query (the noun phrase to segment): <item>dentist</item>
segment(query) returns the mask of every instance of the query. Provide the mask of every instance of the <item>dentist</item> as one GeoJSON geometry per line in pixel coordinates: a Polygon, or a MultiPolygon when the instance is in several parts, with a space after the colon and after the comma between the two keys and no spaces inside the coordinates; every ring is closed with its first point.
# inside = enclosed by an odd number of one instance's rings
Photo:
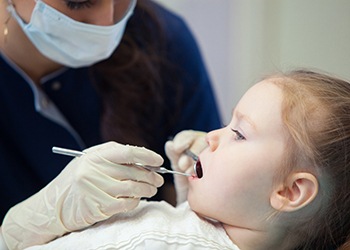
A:
{"type": "Polygon", "coordinates": [[[135,162],[156,166],[163,164],[164,144],[168,138],[187,128],[206,131],[220,127],[220,120],[211,85],[204,64],[192,35],[182,20],[162,7],[148,0],[85,0],[0,0],[0,112],[3,116],[0,120],[0,208],[2,223],[2,235],[9,249],[21,249],[31,245],[42,244],[66,233],[86,227],[117,213],[133,209],[142,197],[152,197],[163,183],[163,179],[157,174],[124,165],[135,162]],[[85,156],[74,159],[51,153],[52,145],[86,151],[85,156]]]}

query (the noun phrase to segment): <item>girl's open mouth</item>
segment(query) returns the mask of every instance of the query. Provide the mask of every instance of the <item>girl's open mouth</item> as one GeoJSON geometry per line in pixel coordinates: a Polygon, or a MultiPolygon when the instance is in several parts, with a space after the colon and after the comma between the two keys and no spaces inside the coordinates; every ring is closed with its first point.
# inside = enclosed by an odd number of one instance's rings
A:
{"type": "Polygon", "coordinates": [[[202,166],[199,157],[198,159],[194,164],[194,170],[195,174],[199,179],[203,177],[203,175],[202,166]]]}

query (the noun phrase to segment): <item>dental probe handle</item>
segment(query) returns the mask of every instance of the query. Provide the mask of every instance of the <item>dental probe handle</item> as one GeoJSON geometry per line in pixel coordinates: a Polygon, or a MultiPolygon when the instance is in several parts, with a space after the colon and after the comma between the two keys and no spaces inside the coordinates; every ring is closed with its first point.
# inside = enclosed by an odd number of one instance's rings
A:
{"type": "Polygon", "coordinates": [[[58,154],[70,156],[77,157],[84,155],[85,153],[80,151],[68,149],[57,147],[52,147],[52,152],[58,154]]]}
{"type": "MultiPolygon", "coordinates": [[[[144,168],[144,169],[155,172],[162,173],[176,174],[181,175],[188,176],[192,176],[191,174],[174,171],[167,169],[163,167],[155,167],[147,166],[143,164],[139,163],[134,163],[130,164],[125,164],[127,165],[131,165],[144,168]]],[[[58,154],[76,157],[79,157],[85,154],[85,153],[80,151],[68,149],[57,147],[52,147],[52,152],[58,154]]]]}

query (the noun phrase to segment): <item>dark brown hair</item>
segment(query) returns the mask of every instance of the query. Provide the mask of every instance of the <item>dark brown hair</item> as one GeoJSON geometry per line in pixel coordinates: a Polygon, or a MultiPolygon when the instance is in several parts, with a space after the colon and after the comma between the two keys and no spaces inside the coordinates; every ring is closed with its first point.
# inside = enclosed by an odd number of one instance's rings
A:
{"type": "Polygon", "coordinates": [[[122,143],[148,147],[152,148],[155,132],[158,128],[158,133],[164,133],[176,118],[177,111],[169,112],[168,108],[165,104],[166,98],[172,98],[176,101],[181,93],[180,85],[176,83],[179,73],[176,67],[167,60],[167,55],[164,28],[161,21],[156,12],[154,3],[147,0],[139,0],[132,16],[128,23],[125,33],[119,46],[113,55],[108,59],[93,66],[91,72],[95,81],[96,88],[102,97],[103,104],[103,114],[101,120],[102,137],[106,140],[112,140],[122,143]],[[164,82],[164,74],[173,81],[171,86],[169,82],[164,82]],[[160,123],[165,124],[165,127],[159,128],[160,123]],[[172,96],[164,91],[169,92],[170,87],[172,96]],[[164,86],[165,84],[169,84],[165,90],[164,86]]]}
{"type": "Polygon", "coordinates": [[[293,231],[293,235],[298,238],[301,245],[298,249],[316,249],[320,250],[336,249],[345,243],[350,233],[350,83],[328,75],[305,70],[300,70],[281,75],[277,75],[267,79],[282,87],[284,98],[282,106],[282,114],[284,123],[290,135],[290,142],[288,157],[293,164],[288,164],[289,169],[300,165],[300,159],[309,163],[312,167],[311,171],[316,174],[320,182],[320,194],[322,200],[320,210],[314,212],[310,219],[302,222],[293,231]]]}

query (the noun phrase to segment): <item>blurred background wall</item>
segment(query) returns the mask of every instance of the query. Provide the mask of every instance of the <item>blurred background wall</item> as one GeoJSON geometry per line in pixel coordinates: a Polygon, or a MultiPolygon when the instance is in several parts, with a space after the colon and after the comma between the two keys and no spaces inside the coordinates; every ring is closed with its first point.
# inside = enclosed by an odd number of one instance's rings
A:
{"type": "Polygon", "coordinates": [[[350,80],[350,0],[154,0],[174,11],[185,19],[195,36],[202,52],[210,75],[213,82],[220,109],[225,123],[229,122],[232,109],[244,92],[254,83],[267,74],[280,71],[303,67],[311,68],[335,74],[337,76],[350,80]]]}

